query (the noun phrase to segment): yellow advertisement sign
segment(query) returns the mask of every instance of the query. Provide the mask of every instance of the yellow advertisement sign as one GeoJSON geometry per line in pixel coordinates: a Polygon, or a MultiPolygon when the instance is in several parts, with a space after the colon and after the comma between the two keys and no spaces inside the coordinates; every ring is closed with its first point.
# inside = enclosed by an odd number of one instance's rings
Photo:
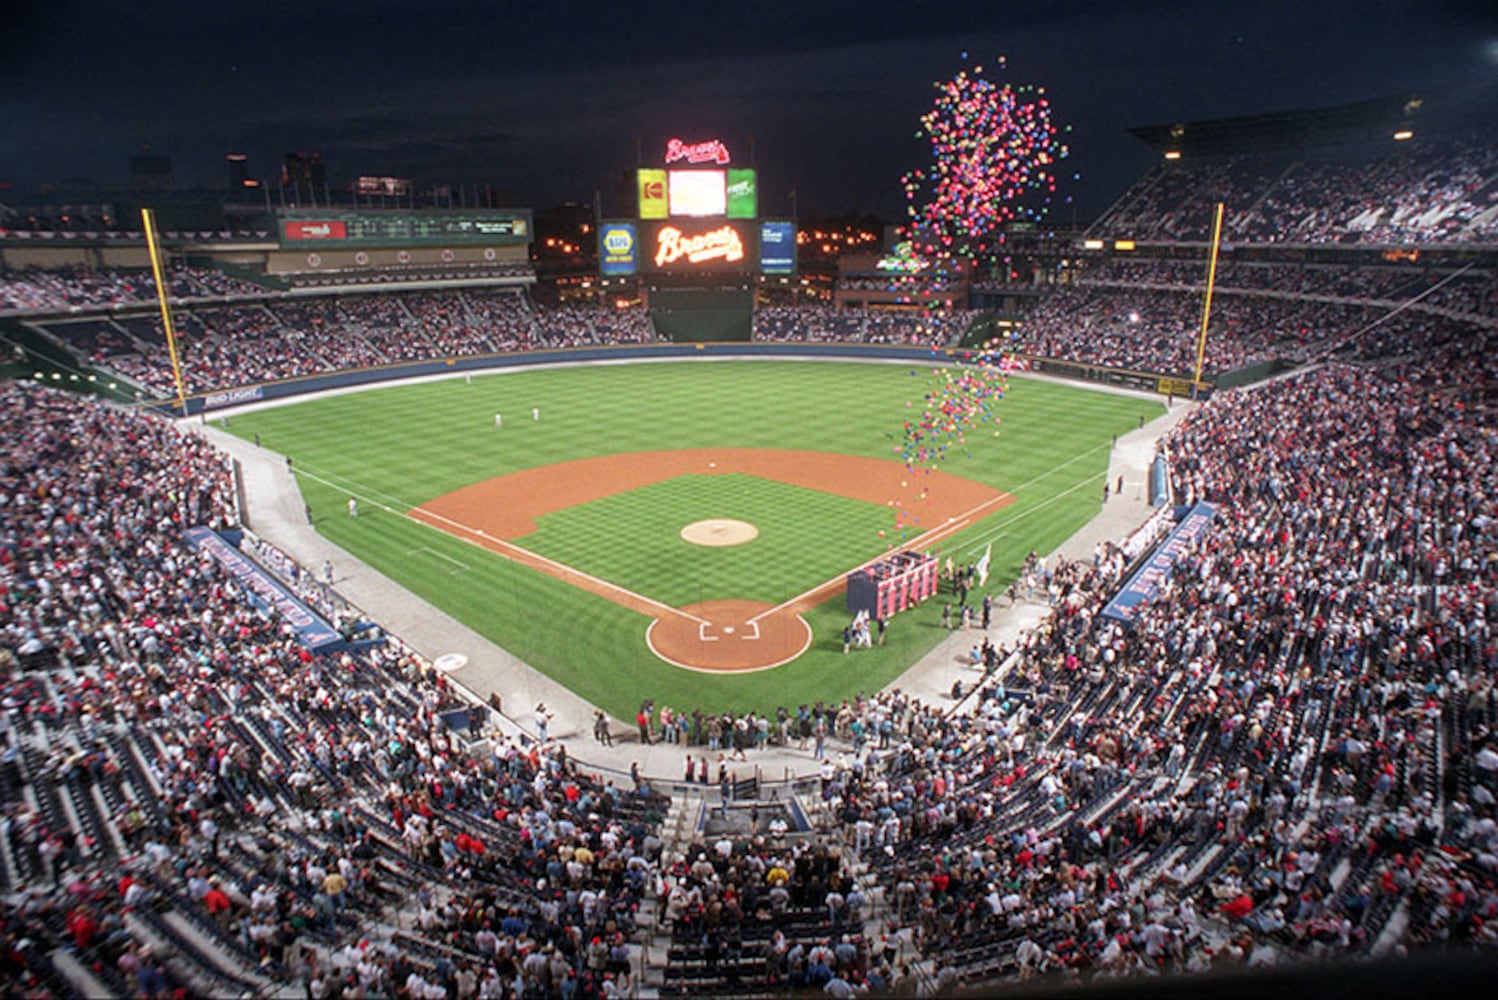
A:
{"type": "Polygon", "coordinates": [[[1191,397],[1193,384],[1190,380],[1170,378],[1159,378],[1157,388],[1157,392],[1161,394],[1183,397],[1191,397]]]}
{"type": "Polygon", "coordinates": [[[639,202],[639,218],[644,219],[668,219],[667,171],[663,169],[642,168],[637,171],[639,202]]]}

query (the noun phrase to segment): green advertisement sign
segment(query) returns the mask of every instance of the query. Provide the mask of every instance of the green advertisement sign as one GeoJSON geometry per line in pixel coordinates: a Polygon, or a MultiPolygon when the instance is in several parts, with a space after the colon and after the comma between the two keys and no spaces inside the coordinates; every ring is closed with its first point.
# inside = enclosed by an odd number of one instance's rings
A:
{"type": "Polygon", "coordinates": [[[744,168],[730,168],[727,172],[727,217],[731,219],[753,219],[757,217],[757,183],[755,170],[744,168]]]}

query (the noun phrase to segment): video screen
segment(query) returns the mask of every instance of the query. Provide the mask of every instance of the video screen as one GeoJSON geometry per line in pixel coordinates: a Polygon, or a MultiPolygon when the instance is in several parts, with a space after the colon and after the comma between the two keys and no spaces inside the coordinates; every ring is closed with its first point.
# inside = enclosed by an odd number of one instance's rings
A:
{"type": "Polygon", "coordinates": [[[671,170],[668,179],[670,213],[672,217],[702,217],[725,216],[727,208],[726,172],[721,170],[671,170]]]}

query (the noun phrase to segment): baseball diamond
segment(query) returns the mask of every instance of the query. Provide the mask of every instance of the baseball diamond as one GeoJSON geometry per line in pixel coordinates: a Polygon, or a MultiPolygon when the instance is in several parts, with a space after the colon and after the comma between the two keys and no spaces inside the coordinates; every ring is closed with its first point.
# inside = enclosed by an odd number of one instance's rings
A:
{"type": "Polygon", "coordinates": [[[846,573],[899,547],[919,546],[968,564],[994,541],[993,586],[1008,586],[1029,550],[1052,548],[1092,515],[1112,437],[1162,409],[1156,404],[1017,376],[997,409],[1003,428],[987,425],[935,468],[908,467],[898,455],[900,426],[940,375],[925,364],[735,360],[729,363],[660,362],[548,368],[400,386],[300,402],[234,417],[232,430],[295,457],[295,473],[319,531],[400,585],[452,614],[519,658],[617,717],[631,718],[643,693],[679,704],[760,705],[852,695],[893,682],[942,637],[939,602],[895,616],[885,645],[845,660],[840,636],[848,617],[840,595],[846,573]],[[682,526],[714,517],[744,520],[760,531],[749,544],[709,549],[681,539],[682,526]],[[492,425],[496,411],[526,412],[541,403],[546,419],[492,425]],[[357,521],[342,512],[350,494],[361,497],[357,521]]]}
{"type": "MultiPolygon", "coordinates": [[[[789,450],[721,448],[609,455],[539,467],[484,481],[444,495],[410,510],[415,519],[653,618],[647,633],[650,649],[664,661],[690,669],[736,671],[765,669],[783,664],[803,653],[813,637],[800,612],[837,594],[843,587],[842,575],[815,584],[776,606],[743,600],[724,600],[674,607],[531,551],[514,540],[531,532],[544,514],[682,476],[745,474],[875,504],[909,490],[910,470],[902,463],[840,454],[789,450]]],[[[1011,503],[1012,497],[991,487],[938,470],[922,480],[930,498],[923,509],[930,528],[907,544],[911,549],[932,545],[1011,503]]]]}

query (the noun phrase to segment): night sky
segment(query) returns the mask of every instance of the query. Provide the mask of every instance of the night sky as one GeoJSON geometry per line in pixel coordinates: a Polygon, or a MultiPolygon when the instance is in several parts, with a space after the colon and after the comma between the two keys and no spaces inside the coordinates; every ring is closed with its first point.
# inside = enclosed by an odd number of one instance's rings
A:
{"type": "Polygon", "coordinates": [[[1419,88],[1462,95],[1491,89],[1498,78],[1498,15],[1482,0],[1269,0],[1218,5],[1112,0],[797,3],[778,0],[707,0],[694,4],[446,0],[334,2],[18,2],[7,6],[0,106],[0,177],[21,192],[70,177],[123,187],[128,155],[145,145],[172,158],[180,186],[221,186],[226,152],[247,152],[252,176],[273,180],[286,150],[320,151],[335,187],[360,174],[408,176],[421,185],[490,182],[508,203],[534,207],[611,195],[620,171],[635,164],[637,143],[654,160],[665,137],[723,137],[741,160],[753,138],[764,212],[779,211],[794,188],[803,214],[867,210],[894,220],[903,211],[899,175],[926,158],[914,133],[937,80],[968,64],[987,63],[990,79],[1045,85],[1058,121],[1073,124],[1067,187],[1075,202],[1052,210],[1057,222],[1090,221],[1151,163],[1150,151],[1124,132],[1129,126],[1328,105],[1419,88]],[[990,69],[999,53],[1009,58],[1002,73],[990,69]]]}

